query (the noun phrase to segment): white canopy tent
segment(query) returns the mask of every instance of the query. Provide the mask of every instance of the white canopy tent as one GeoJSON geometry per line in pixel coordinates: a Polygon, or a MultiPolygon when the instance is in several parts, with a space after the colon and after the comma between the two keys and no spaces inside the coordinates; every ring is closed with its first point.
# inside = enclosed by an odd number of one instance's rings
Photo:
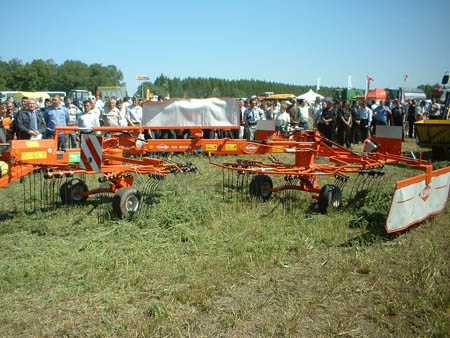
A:
{"type": "Polygon", "coordinates": [[[316,97],[320,97],[322,100],[324,97],[322,95],[315,93],[311,88],[308,92],[301,95],[297,96],[297,99],[302,99],[307,101],[310,102],[310,103],[315,101],[316,97]]]}

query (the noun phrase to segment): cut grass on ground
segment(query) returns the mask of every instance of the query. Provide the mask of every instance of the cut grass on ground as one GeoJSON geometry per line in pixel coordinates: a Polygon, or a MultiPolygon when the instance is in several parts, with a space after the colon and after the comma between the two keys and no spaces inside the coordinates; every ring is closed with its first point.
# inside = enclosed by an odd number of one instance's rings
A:
{"type": "MultiPolygon", "coordinates": [[[[145,215],[131,220],[112,219],[101,224],[97,222],[95,198],[80,207],[59,207],[53,210],[28,214],[21,213],[22,187],[19,181],[2,189],[0,195],[0,336],[42,336],[147,337],[152,336],[241,337],[248,336],[303,337],[326,336],[353,337],[445,337],[449,331],[449,230],[450,208],[417,226],[395,235],[386,235],[378,215],[383,215],[395,180],[417,174],[404,166],[389,166],[386,177],[377,194],[369,195],[364,206],[355,204],[324,215],[320,214],[316,204],[307,193],[296,193],[289,211],[282,207],[277,196],[265,203],[241,202],[222,200],[222,171],[208,164],[206,156],[187,158],[199,166],[201,174],[193,177],[186,189],[177,194],[164,193],[154,202],[145,215]]],[[[403,148],[408,151],[419,150],[409,139],[403,148]]]]}

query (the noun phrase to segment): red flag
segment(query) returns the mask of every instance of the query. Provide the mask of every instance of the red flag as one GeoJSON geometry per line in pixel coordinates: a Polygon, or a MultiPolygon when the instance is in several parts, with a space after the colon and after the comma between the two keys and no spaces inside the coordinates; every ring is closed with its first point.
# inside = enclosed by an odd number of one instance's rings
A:
{"type": "Polygon", "coordinates": [[[374,78],[369,75],[367,75],[367,80],[370,81],[374,81],[374,78]]]}
{"type": "Polygon", "coordinates": [[[404,81],[405,83],[408,78],[408,75],[409,74],[405,73],[404,77],[404,81]]]}

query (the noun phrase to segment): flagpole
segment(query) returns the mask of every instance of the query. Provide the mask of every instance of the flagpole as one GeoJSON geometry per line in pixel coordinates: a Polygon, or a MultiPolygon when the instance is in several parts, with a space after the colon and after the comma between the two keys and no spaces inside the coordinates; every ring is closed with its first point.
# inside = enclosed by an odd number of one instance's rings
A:
{"type": "Polygon", "coordinates": [[[369,80],[367,75],[366,78],[366,85],[365,98],[365,102],[367,99],[369,84],[369,80]]]}

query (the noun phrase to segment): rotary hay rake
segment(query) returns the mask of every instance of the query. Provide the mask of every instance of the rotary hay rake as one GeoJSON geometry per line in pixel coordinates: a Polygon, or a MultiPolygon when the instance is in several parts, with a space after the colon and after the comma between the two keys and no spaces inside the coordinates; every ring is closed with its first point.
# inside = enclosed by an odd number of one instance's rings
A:
{"type": "MultiPolygon", "coordinates": [[[[210,163],[223,169],[223,189],[224,197],[228,198],[234,193],[248,200],[248,196],[255,197],[264,201],[269,199],[274,193],[290,191],[306,191],[312,193],[312,198],[317,200],[320,213],[326,213],[330,207],[337,208],[343,204],[343,189],[350,180],[350,175],[356,176],[351,189],[349,199],[365,198],[370,191],[378,188],[385,177],[385,165],[395,163],[407,163],[412,169],[422,170],[426,173],[397,182],[385,226],[387,232],[400,231],[442,210],[446,205],[450,184],[450,167],[439,169],[434,171],[430,161],[423,161],[421,157],[417,159],[401,156],[401,133],[394,127],[378,128],[379,135],[365,141],[363,153],[359,154],[343,147],[323,137],[316,130],[295,131],[286,137],[275,133],[260,143],[252,144],[253,153],[262,153],[279,152],[295,154],[295,164],[284,163],[273,155],[269,157],[270,162],[263,162],[258,160],[238,159],[232,162],[217,163],[210,158],[210,163]],[[326,177],[334,177],[334,182],[319,186],[319,180],[326,177]],[[275,187],[272,177],[282,176],[285,181],[275,187]],[[318,163],[320,158],[327,158],[329,163],[318,163]]],[[[282,199],[292,200],[287,194],[282,199]]]]}
{"type": "MultiPolygon", "coordinates": [[[[57,138],[42,140],[1,140],[1,160],[2,174],[0,178],[0,188],[18,179],[23,183],[24,211],[31,212],[37,209],[44,211],[53,210],[58,204],[75,205],[85,201],[90,195],[97,195],[97,210],[100,222],[110,217],[111,209],[104,206],[106,201],[111,201],[112,212],[122,217],[128,217],[136,214],[147,207],[155,190],[163,190],[162,186],[167,182],[169,186],[175,184],[173,179],[168,181],[167,177],[195,172],[196,167],[190,163],[186,164],[166,163],[164,161],[144,156],[136,158],[127,153],[128,146],[122,144],[136,143],[140,130],[135,127],[114,128],[104,127],[93,128],[88,134],[81,134],[81,148],[68,149],[64,151],[58,151],[57,138]],[[86,179],[86,175],[98,175],[99,188],[89,190],[86,179]],[[95,133],[108,133],[109,137],[99,136],[95,133]]],[[[67,133],[73,131],[79,131],[78,127],[57,127],[58,131],[67,133]]]]}

